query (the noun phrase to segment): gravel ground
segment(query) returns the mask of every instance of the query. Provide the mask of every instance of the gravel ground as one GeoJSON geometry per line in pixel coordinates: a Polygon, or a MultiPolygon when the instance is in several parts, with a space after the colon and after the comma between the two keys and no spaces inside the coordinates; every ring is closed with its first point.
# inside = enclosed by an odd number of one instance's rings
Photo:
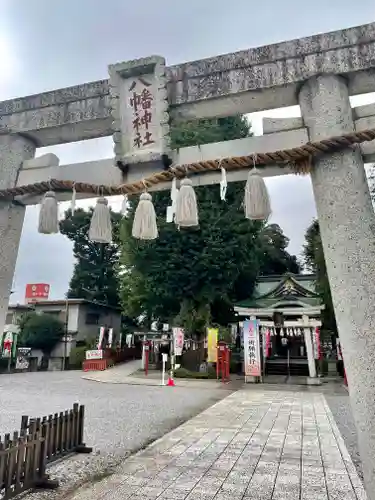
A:
{"type": "MultiPolygon", "coordinates": [[[[1,375],[0,380],[0,435],[19,429],[21,415],[41,416],[70,408],[75,401],[86,405],[86,445],[94,447],[94,453],[89,455],[77,455],[52,465],[49,471],[51,478],[60,480],[61,487],[54,492],[42,491],[28,495],[28,500],[45,500],[66,499],[77,486],[88,480],[98,480],[111,473],[125,457],[143,447],[228,394],[228,391],[191,388],[169,388],[98,383],[81,379],[81,372],[50,372],[9,375],[1,375]]],[[[357,444],[356,432],[348,395],[327,388],[323,392],[354,462],[361,477],[362,473],[357,444]]],[[[280,390],[294,389],[284,385],[280,390]]]]}
{"type": "Polygon", "coordinates": [[[93,446],[95,453],[88,455],[77,455],[52,465],[49,471],[51,478],[59,479],[61,486],[57,492],[39,492],[31,494],[29,498],[63,498],[79,484],[89,479],[98,479],[111,472],[122,459],[156,439],[227,395],[229,391],[188,388],[176,388],[106,384],[83,380],[80,372],[49,372],[8,375],[1,375],[0,380],[0,435],[19,429],[21,415],[26,414],[32,417],[45,415],[70,408],[75,401],[85,405],[85,438],[87,446],[93,446]]]}
{"type": "Polygon", "coordinates": [[[360,457],[358,449],[356,429],[352,413],[348,395],[336,396],[325,395],[326,400],[336,421],[338,427],[344,439],[346,446],[357,469],[359,475],[363,480],[363,476],[360,457]]]}

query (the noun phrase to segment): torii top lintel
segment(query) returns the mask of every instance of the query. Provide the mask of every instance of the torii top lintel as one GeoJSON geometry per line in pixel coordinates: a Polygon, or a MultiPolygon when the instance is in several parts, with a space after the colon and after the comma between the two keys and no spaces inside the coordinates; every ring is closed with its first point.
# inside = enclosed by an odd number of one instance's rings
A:
{"type": "MultiPolygon", "coordinates": [[[[185,119],[232,115],[298,104],[297,91],[303,81],[318,74],[329,73],[341,74],[347,78],[351,95],[375,91],[375,22],[366,25],[275,44],[168,67],[163,64],[163,59],[157,56],[142,60],[161,66],[166,103],[172,118],[185,119]]],[[[112,135],[116,130],[114,126],[113,100],[115,96],[111,95],[111,80],[101,80],[71,87],[0,102],[0,130],[25,133],[34,138],[39,147],[112,135]]],[[[137,61],[121,64],[131,68],[137,61]]]]}

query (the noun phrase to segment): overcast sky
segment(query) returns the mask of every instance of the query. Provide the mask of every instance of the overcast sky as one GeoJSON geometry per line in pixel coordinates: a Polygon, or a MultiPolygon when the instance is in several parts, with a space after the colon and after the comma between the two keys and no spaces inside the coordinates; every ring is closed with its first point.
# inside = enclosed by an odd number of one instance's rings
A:
{"type": "MultiPolygon", "coordinates": [[[[135,2],[128,0],[22,0],[0,0],[0,100],[27,95],[106,78],[108,64],[158,54],[165,57],[169,65],[328,31],[369,23],[375,20],[375,0],[365,0],[355,3],[351,0],[315,0],[309,3],[298,0],[268,0],[261,2],[238,0],[229,3],[223,0],[146,0],[135,2]]],[[[62,298],[66,291],[72,271],[73,262],[70,242],[62,236],[42,236],[36,232],[37,208],[30,208],[27,214],[18,258],[12,302],[23,301],[25,284],[40,282],[51,283],[51,298],[62,298]]],[[[306,228],[316,213],[309,178],[284,176],[268,180],[273,206],[273,222],[279,223],[291,240],[290,251],[300,253],[306,228]]],[[[61,164],[112,157],[112,139],[106,138],[38,150],[38,155],[51,151],[60,156],[61,164]]],[[[264,113],[268,116],[299,115],[299,108],[264,113]]],[[[261,133],[260,118],[258,113],[253,119],[255,133],[261,133]]],[[[373,95],[355,99],[357,104],[374,102],[373,95]]]]}

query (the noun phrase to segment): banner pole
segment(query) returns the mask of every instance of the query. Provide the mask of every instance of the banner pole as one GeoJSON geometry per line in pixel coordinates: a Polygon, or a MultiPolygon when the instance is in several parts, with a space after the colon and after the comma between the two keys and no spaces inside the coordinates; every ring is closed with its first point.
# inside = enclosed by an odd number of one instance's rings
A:
{"type": "Polygon", "coordinates": [[[161,385],[164,386],[165,384],[165,377],[166,361],[166,357],[167,355],[163,353],[162,356],[162,381],[161,385]]]}

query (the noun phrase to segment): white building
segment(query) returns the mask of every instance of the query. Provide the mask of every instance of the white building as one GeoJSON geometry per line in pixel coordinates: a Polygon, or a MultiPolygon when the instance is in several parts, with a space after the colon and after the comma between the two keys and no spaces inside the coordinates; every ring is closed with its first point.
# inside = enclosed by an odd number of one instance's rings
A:
{"type": "MultiPolygon", "coordinates": [[[[52,352],[49,364],[49,369],[61,369],[63,359],[69,357],[72,348],[85,341],[89,343],[95,340],[98,336],[100,327],[103,326],[113,328],[114,336],[118,338],[121,328],[121,310],[107,305],[96,303],[83,299],[69,299],[65,300],[55,300],[39,301],[31,305],[18,304],[9,306],[6,320],[5,331],[13,330],[23,314],[33,311],[52,315],[64,323],[67,321],[67,329],[68,335],[59,342],[52,352]]],[[[38,364],[40,364],[42,357],[42,351],[33,350],[33,357],[38,359],[38,364]]]]}

